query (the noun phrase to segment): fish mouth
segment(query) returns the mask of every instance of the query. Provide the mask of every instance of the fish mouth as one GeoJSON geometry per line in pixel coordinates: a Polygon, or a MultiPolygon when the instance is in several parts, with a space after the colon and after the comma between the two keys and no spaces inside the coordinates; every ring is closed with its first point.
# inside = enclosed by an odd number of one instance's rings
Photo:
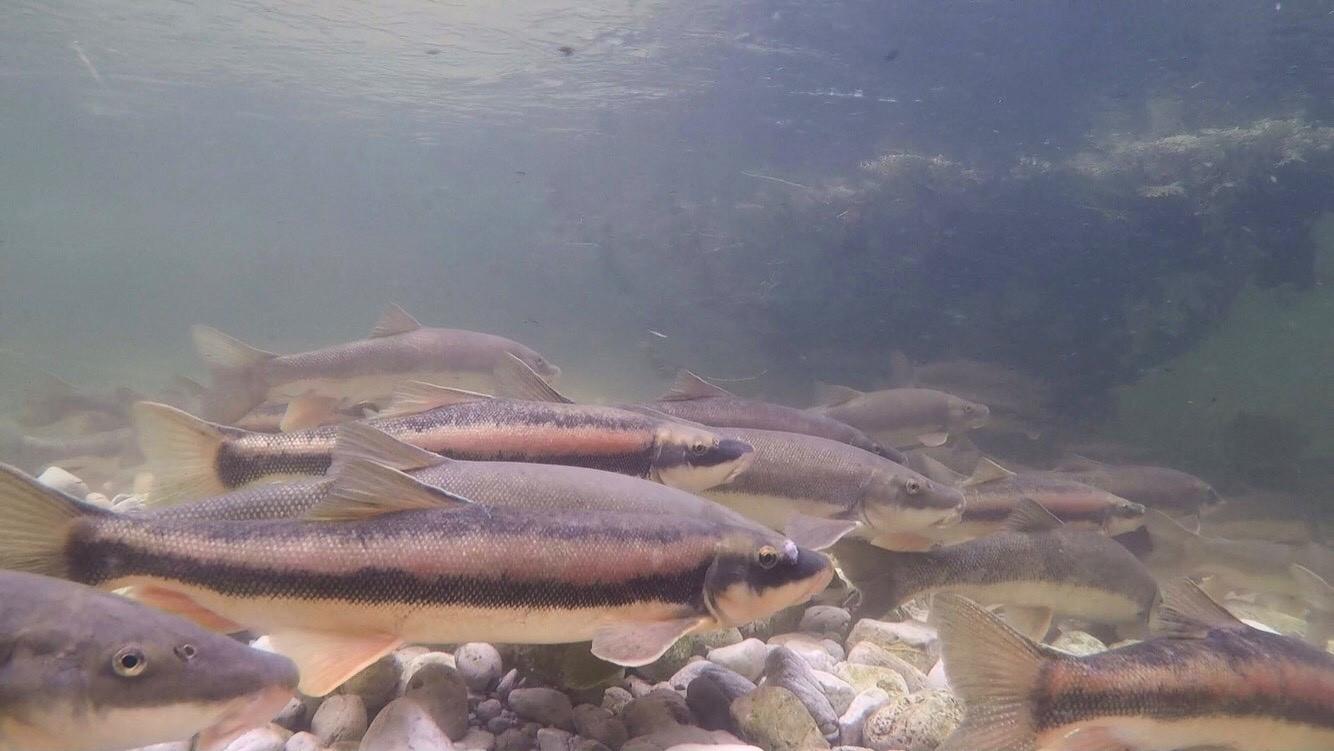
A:
{"type": "Polygon", "coordinates": [[[755,451],[747,445],[747,449],[742,452],[735,462],[733,467],[721,484],[726,484],[731,482],[737,478],[751,466],[755,459],[755,451]]]}
{"type": "Polygon", "coordinates": [[[200,731],[191,742],[190,751],[222,751],[234,740],[247,731],[268,722],[284,708],[294,694],[293,688],[283,686],[273,686],[229,701],[214,724],[200,731]]]}
{"type": "Polygon", "coordinates": [[[950,527],[960,524],[963,518],[963,507],[955,507],[944,517],[934,522],[930,526],[934,528],[950,527]]]}

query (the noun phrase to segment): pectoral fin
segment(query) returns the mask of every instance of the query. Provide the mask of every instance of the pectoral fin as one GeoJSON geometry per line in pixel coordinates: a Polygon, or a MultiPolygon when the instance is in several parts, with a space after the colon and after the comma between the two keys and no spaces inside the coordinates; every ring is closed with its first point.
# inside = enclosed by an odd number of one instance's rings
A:
{"type": "Polygon", "coordinates": [[[922,445],[930,447],[937,447],[945,444],[949,438],[948,433],[944,432],[933,432],[924,434],[917,436],[917,439],[922,445]]]}
{"type": "Polygon", "coordinates": [[[402,645],[402,640],[394,635],[376,633],[358,634],[303,630],[276,631],[269,635],[274,650],[292,659],[299,669],[300,677],[299,691],[309,696],[324,696],[372,663],[402,645]]]}
{"type": "Polygon", "coordinates": [[[639,667],[653,662],[663,654],[680,638],[712,620],[704,617],[692,617],[668,621],[616,623],[600,627],[594,634],[591,651],[594,656],[612,663],[628,667],[639,667]]]}
{"type": "Polygon", "coordinates": [[[796,513],[790,517],[785,527],[784,534],[799,546],[812,550],[821,550],[830,546],[846,535],[854,531],[860,526],[858,522],[839,519],[820,518],[804,514],[796,513]]]}

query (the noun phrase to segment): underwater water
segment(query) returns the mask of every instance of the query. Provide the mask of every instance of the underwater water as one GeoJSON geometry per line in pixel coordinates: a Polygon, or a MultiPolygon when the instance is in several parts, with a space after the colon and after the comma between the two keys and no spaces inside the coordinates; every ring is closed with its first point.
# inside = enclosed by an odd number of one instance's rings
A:
{"type": "MultiPolygon", "coordinates": [[[[303,692],[331,691],[368,664],[393,674],[382,697],[357,682],[361,708],[287,711],[273,748],[393,747],[419,643],[455,655],[431,705],[436,748],[651,747],[741,740],[766,749],[837,746],[990,751],[992,739],[948,734],[985,696],[950,686],[939,670],[965,671],[990,623],[958,602],[927,608],[929,594],[949,591],[1003,610],[1028,635],[1067,646],[1145,638],[1163,583],[1189,576],[1238,617],[1312,646],[1263,642],[1259,670],[1314,664],[1307,716],[1270,717],[1274,697],[1241,697],[1215,722],[1242,748],[1330,749],[1334,670],[1321,664],[1334,623],[1334,3],[1165,3],[555,0],[10,2],[0,4],[0,461],[13,476],[0,486],[0,565],[108,589],[149,584],[174,594],[140,599],[181,616],[213,613],[295,660],[303,692]],[[187,526],[154,572],[39,560],[27,545],[73,517],[31,510],[30,475],[102,505],[163,511],[225,493],[294,487],[299,500],[244,497],[193,517],[145,523],[187,526]],[[720,680],[692,700],[681,671],[692,654],[792,694],[818,729],[777,727],[793,706],[720,680]],[[670,680],[683,705],[675,736],[607,697],[670,680]],[[311,525],[307,547],[282,548],[276,528],[310,514],[386,546],[352,549],[311,525]],[[1065,565],[1039,561],[1048,527],[1044,507],[1082,534],[1065,565]],[[352,580],[404,545],[420,587],[352,580]],[[510,697],[511,687],[551,687],[608,711],[566,713],[510,697]],[[493,574],[510,583],[538,576],[533,602],[495,583],[476,602],[440,589],[493,574]],[[334,424],[366,425],[464,466],[442,465],[334,424]],[[450,521],[348,521],[383,503],[410,516],[459,512],[450,521]],[[268,436],[244,436],[139,403],[146,400],[268,436]],[[254,601],[227,599],[281,573],[292,581],[254,601]],[[1263,743],[1237,718],[1250,712],[1283,728],[1263,743]],[[696,564],[740,584],[681,584],[696,564]],[[311,568],[350,577],[310,594],[311,568]],[[554,465],[618,473],[616,480],[549,471],[554,465]],[[743,639],[792,648],[746,654],[743,639]],[[453,530],[414,549],[420,528],[453,530]],[[456,630],[416,629],[428,613],[456,630]],[[379,601],[369,616],[333,605],[379,601]],[[486,406],[445,387],[496,395],[486,406]],[[907,663],[902,680],[867,673],[907,663]],[[1003,582],[976,579],[1008,560],[1003,582]],[[492,503],[517,511],[470,518],[492,503]],[[308,747],[282,735],[315,731],[308,747]]],[[[156,739],[77,719],[79,742],[14,730],[46,723],[0,705],[0,748],[131,748],[273,716],[265,702],[219,717],[125,720],[164,729],[156,739]]],[[[1115,749],[1208,740],[1153,725],[1109,730],[1115,749]]],[[[281,683],[270,663],[219,691],[236,702],[281,683]]],[[[1135,719],[1203,712],[1137,694],[1135,719]]],[[[95,551],[123,533],[110,529],[39,548],[95,551]]],[[[136,708],[159,711],[174,691],[147,690],[136,708]]],[[[89,650],[122,653],[71,626],[89,650]]],[[[0,617],[0,644],[20,629],[0,617]]]]}

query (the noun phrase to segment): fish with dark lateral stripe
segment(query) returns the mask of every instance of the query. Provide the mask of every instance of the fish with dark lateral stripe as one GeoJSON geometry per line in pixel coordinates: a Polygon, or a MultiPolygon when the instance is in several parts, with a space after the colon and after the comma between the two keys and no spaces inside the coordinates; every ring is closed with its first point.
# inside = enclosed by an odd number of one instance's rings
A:
{"type": "Polygon", "coordinates": [[[203,396],[206,417],[232,423],[265,400],[285,402],[306,398],[328,398],[335,406],[388,399],[395,387],[411,380],[491,392],[495,385],[494,367],[507,355],[515,355],[547,379],[559,376],[559,369],[531,348],[500,336],[464,330],[426,327],[394,304],[383,313],[369,338],[295,354],[277,354],[260,350],[207,326],[195,326],[191,331],[198,354],[209,365],[213,381],[211,389],[203,396]]]}
{"type": "Polygon", "coordinates": [[[1326,751],[1334,747],[1334,656],[1301,642],[1248,627],[1220,607],[1187,581],[1166,586],[1156,625],[1161,637],[1088,656],[1074,656],[1031,642],[977,604],[957,595],[942,594],[933,599],[932,620],[939,633],[948,682],[967,705],[962,724],[936,751],[1165,751],[1201,747],[1255,751],[1326,751]]]}
{"type": "Polygon", "coordinates": [[[754,525],[742,527],[682,516],[608,512],[537,510],[475,504],[437,489],[433,498],[360,492],[331,499],[304,519],[243,522],[160,520],[104,512],[53,490],[10,468],[0,468],[0,566],[56,576],[107,589],[132,587],[137,598],[222,630],[246,629],[269,636],[276,650],[298,663],[303,694],[322,695],[404,643],[451,643],[482,640],[509,643],[566,643],[592,640],[593,654],[627,667],[652,663],[682,635],[742,624],[804,601],[827,585],[833,574],[829,559],[754,525]]]}
{"type": "Polygon", "coordinates": [[[1083,457],[1072,457],[1047,474],[1088,484],[1149,507],[1176,513],[1193,513],[1213,507],[1222,501],[1218,493],[1205,481],[1188,473],[1172,468],[1148,465],[1128,465],[1106,464],[1083,457]]]}
{"type": "Polygon", "coordinates": [[[1032,500],[1022,500],[1007,522],[1007,530],[978,539],[925,552],[891,552],[846,539],[831,550],[847,580],[861,593],[863,609],[875,616],[910,599],[938,592],[959,593],[990,605],[1006,605],[1008,617],[1037,639],[1046,633],[1054,614],[1075,617],[1141,632],[1158,597],[1158,586],[1148,569],[1120,544],[1099,533],[1065,525],[1032,500]]]}
{"type": "Polygon", "coordinates": [[[27,751],[107,751],[194,738],[192,749],[218,751],[247,729],[268,722],[293,696],[297,683],[296,666],[282,656],[249,648],[245,644],[117,595],[51,577],[8,571],[0,573],[0,651],[5,656],[0,671],[0,748],[27,751]]]}

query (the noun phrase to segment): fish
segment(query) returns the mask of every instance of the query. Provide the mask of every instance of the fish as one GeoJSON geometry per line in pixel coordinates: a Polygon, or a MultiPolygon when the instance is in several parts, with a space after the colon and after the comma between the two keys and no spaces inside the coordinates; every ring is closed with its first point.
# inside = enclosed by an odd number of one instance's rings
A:
{"type": "Polygon", "coordinates": [[[729,482],[701,490],[701,494],[748,517],[811,543],[825,534],[828,543],[850,533],[883,546],[916,549],[927,544],[922,531],[957,523],[963,508],[963,494],[956,489],[937,483],[906,467],[844,443],[805,434],[742,428],[721,428],[722,435],[754,447],[754,458],[747,469],[729,482]]]}
{"type": "Polygon", "coordinates": [[[1008,427],[1024,432],[1034,439],[1047,429],[1053,418],[1048,401],[1049,388],[1042,380],[1001,364],[966,359],[948,360],[914,364],[899,351],[891,355],[891,381],[894,386],[926,388],[949,393],[970,401],[987,405],[990,412],[988,427],[1008,427]]]}
{"type": "Polygon", "coordinates": [[[254,432],[276,433],[282,432],[285,421],[289,428],[294,424],[310,427],[337,424],[366,417],[369,411],[372,415],[375,410],[369,408],[367,403],[342,406],[322,399],[305,398],[298,407],[304,412],[297,420],[291,421],[287,420],[290,404],[282,402],[265,402],[255,407],[238,420],[234,421],[231,426],[254,432]]]}
{"type": "Polygon", "coordinates": [[[349,483],[365,488],[379,486],[381,493],[425,492],[418,485],[441,489],[481,504],[540,509],[682,515],[740,526],[755,525],[751,520],[719,504],[686,491],[631,476],[581,467],[520,462],[483,462],[455,460],[407,444],[365,423],[350,423],[339,428],[328,477],[258,485],[191,502],[150,505],[146,513],[158,519],[247,521],[303,517],[334,494],[344,494],[349,483]]]}
{"type": "Polygon", "coordinates": [[[143,458],[137,448],[133,430],[129,428],[119,428],[83,436],[63,438],[47,438],[7,432],[0,436],[0,457],[17,465],[32,468],[55,465],[77,472],[84,467],[93,466],[102,471],[112,471],[139,463],[143,458]]]}
{"type": "Polygon", "coordinates": [[[1149,569],[1120,544],[1099,533],[1066,525],[1032,499],[1021,499],[1003,531],[982,538],[923,552],[896,552],[881,550],[850,540],[842,540],[831,551],[847,581],[861,592],[861,608],[875,616],[912,599],[939,592],[953,592],[990,605],[1006,605],[1006,614],[1037,640],[1048,631],[1053,615],[1078,618],[1135,632],[1142,631],[1158,599],[1158,586],[1149,569]]]}
{"type": "Polygon", "coordinates": [[[810,411],[851,425],[865,432],[882,445],[900,447],[916,445],[937,446],[944,444],[951,435],[982,427],[987,424],[990,413],[986,405],[969,401],[945,392],[920,388],[893,388],[863,393],[845,386],[826,385],[821,390],[821,404],[810,411]]]}
{"type": "Polygon", "coordinates": [[[270,721],[295,694],[297,668],[285,657],[261,651],[121,596],[62,580],[24,572],[4,571],[0,573],[0,651],[5,655],[0,677],[0,748],[28,751],[108,751],[195,738],[194,749],[218,751],[247,729],[270,721]]]}
{"type": "Polygon", "coordinates": [[[1255,751],[1317,751],[1334,748],[1334,656],[1296,640],[1246,626],[1188,582],[1172,582],[1163,587],[1164,602],[1155,615],[1156,638],[1091,655],[1074,656],[1032,642],[978,605],[959,595],[943,594],[934,597],[931,618],[939,633],[946,675],[966,707],[962,723],[936,751],[1165,751],[1201,747],[1255,751]]]}
{"type": "Polygon", "coordinates": [[[369,338],[295,354],[277,354],[256,349],[216,329],[198,324],[191,331],[197,353],[211,369],[212,387],[203,399],[204,415],[215,422],[232,423],[266,400],[288,402],[291,421],[283,427],[287,430],[310,426],[311,415],[322,415],[329,407],[388,399],[395,387],[411,380],[483,391],[494,390],[494,368],[507,355],[513,354],[545,378],[557,378],[561,370],[532,349],[504,337],[465,330],[425,327],[398,305],[390,305],[377,322],[369,338]]]}
{"type": "Polygon", "coordinates": [[[1099,530],[1109,536],[1126,534],[1142,526],[1146,510],[1143,505],[1129,501],[1097,488],[1067,479],[1029,472],[1013,472],[986,458],[978,462],[970,476],[965,477],[951,471],[928,456],[915,454],[909,464],[932,479],[959,487],[966,499],[960,524],[933,530],[930,536],[935,543],[950,544],[980,537],[1001,530],[1021,499],[1027,498],[1036,502],[1067,525],[1099,530]]]}
{"type": "Polygon", "coordinates": [[[118,388],[109,393],[101,394],[82,391],[51,373],[40,373],[35,384],[29,391],[22,411],[15,420],[24,428],[46,427],[76,415],[83,415],[94,418],[97,430],[110,430],[128,425],[130,405],[143,397],[132,389],[125,387],[118,388]]]}
{"type": "Polygon", "coordinates": [[[712,427],[737,428],[752,428],[805,434],[842,442],[885,457],[901,464],[905,461],[903,454],[895,449],[882,447],[860,430],[831,418],[790,407],[741,397],[706,381],[691,371],[683,369],[679,371],[670,389],[656,400],[639,405],[674,417],[712,427]]]}
{"type": "Polygon", "coordinates": [[[1064,461],[1047,474],[1094,486],[1131,501],[1143,504],[1147,507],[1179,513],[1193,513],[1209,509],[1222,502],[1222,498],[1207,482],[1193,475],[1171,468],[1149,465],[1122,465],[1106,464],[1077,455],[1064,461]]]}
{"type": "MultiPolygon", "coordinates": [[[[753,451],[745,442],[723,438],[707,429],[610,407],[506,399],[421,383],[403,385],[389,410],[364,422],[402,441],[459,460],[522,461],[581,466],[643,477],[689,491],[727,482],[748,467],[753,451]]],[[[133,411],[140,444],[156,478],[153,495],[164,499],[209,497],[259,482],[318,475],[327,471],[338,432],[338,425],[278,434],[255,433],[210,423],[164,405],[140,402],[133,411]]]]}
{"type": "Polygon", "coordinates": [[[158,520],[105,511],[59,493],[9,467],[0,468],[0,567],[56,576],[103,589],[132,588],[138,599],[224,630],[245,629],[268,636],[274,650],[297,663],[302,693],[323,696],[368,665],[404,644],[478,641],[545,644],[591,641],[594,656],[624,666],[648,665],[686,634],[740,625],[808,599],[829,584],[833,572],[828,558],[757,526],[738,527],[685,516],[518,508],[477,504],[441,490],[388,496],[377,487],[335,495],[302,519],[241,522],[158,520]]]}

